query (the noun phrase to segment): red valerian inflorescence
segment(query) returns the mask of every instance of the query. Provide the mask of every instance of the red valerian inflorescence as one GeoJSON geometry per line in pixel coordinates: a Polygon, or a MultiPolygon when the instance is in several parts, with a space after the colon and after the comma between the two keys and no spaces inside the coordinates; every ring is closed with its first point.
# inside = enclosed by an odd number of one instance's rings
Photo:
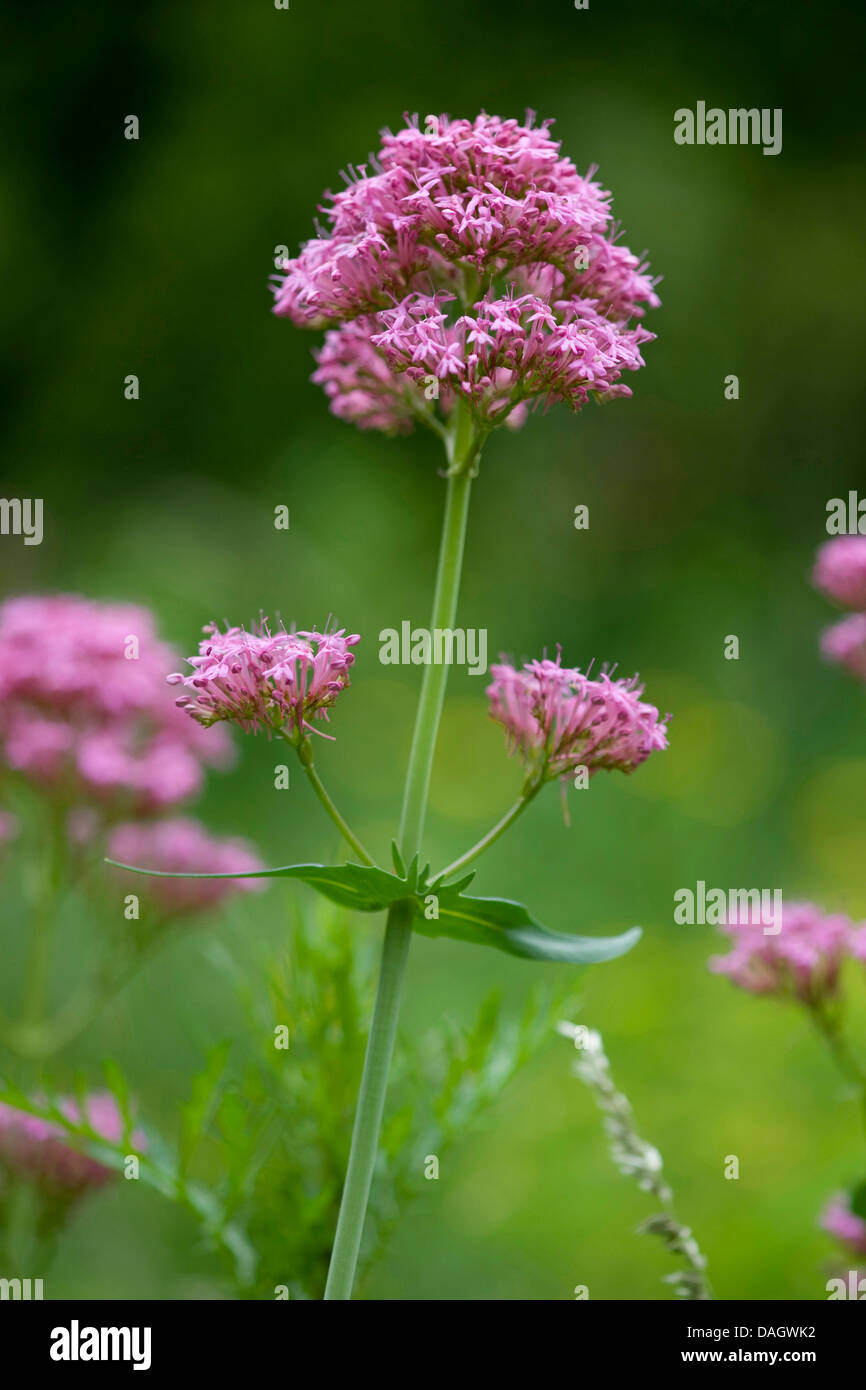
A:
{"type": "Polygon", "coordinates": [[[849,1196],[841,1192],[829,1202],[821,1217],[821,1226],[853,1255],[859,1257],[866,1257],[866,1221],[851,1210],[849,1196]]]}
{"type": "Polygon", "coordinates": [[[529,402],[564,402],[577,411],[591,395],[599,399],[631,394],[620,375],[643,366],[640,345],[653,337],[637,320],[660,302],[645,262],[624,247],[611,217],[611,195],[595,181],[593,168],[583,177],[551,137],[549,120],[536,126],[531,112],[524,123],[481,114],[473,120],[429,116],[422,130],[415,116],[395,135],[385,130],[379,153],[347,176],[348,186],[322,210],[330,223],[274,276],[275,311],[302,327],[328,330],[313,379],[324,387],[335,414],[364,428],[406,432],[418,421],[435,424],[435,402],[446,419],[460,398],[469,403],[481,428],[522,424],[529,402]]]}
{"type": "MultiPolygon", "coordinates": [[[[62,811],[68,846],[78,851],[108,835],[111,855],[126,862],[144,859],[152,868],[176,872],[244,872],[262,867],[252,848],[238,840],[218,840],[192,818],[155,819],[202,788],[206,764],[225,764],[233,756],[230,735],[224,727],[209,733],[178,710],[166,686],[167,675],[180,659],[174,649],[158,638],[152,613],[138,606],[94,601],[74,595],[22,596],[0,605],[0,762],[62,811]]],[[[189,913],[253,886],[251,881],[154,879],[149,892],[166,914],[189,913]]],[[[18,821],[0,808],[0,849],[19,832],[18,821]]]]}
{"type": "Polygon", "coordinates": [[[710,958],[710,969],[729,978],[732,982],[751,993],[792,997],[808,1005],[822,1004],[837,994],[841,967],[846,957],[857,954],[862,930],[843,914],[827,914],[812,903],[791,902],[783,905],[781,925],[778,933],[768,933],[760,913],[747,910],[721,928],[733,939],[732,951],[726,956],[710,958]]]}
{"type": "Polygon", "coordinates": [[[97,602],[74,595],[20,596],[0,605],[0,757],[9,768],[70,804],[95,803],[109,812],[129,815],[152,814],[183,801],[202,788],[204,764],[224,763],[231,758],[231,745],[225,733],[213,741],[175,709],[165,690],[165,675],[178,660],[172,649],[158,638],[151,613],[139,606],[97,602]]]}
{"type": "Polygon", "coordinates": [[[263,619],[258,633],[234,626],[221,633],[213,623],[206,626],[198,655],[188,658],[193,675],[173,674],[167,678],[173,685],[182,684],[190,693],[178,698],[177,705],[205,728],[221,721],[233,721],[246,730],[284,733],[297,740],[316,730],[311,720],[325,720],[339,693],[349,684],[349,671],[354,662],[352,647],[360,641],[360,635],[346,636],[343,630],[332,632],[287,632],[284,628],[272,634],[263,619]]]}
{"type": "Polygon", "coordinates": [[[818,551],[811,580],[817,589],[841,607],[861,612],[866,611],[866,536],[856,535],[843,535],[829,540],[818,551]]]}
{"type": "Polygon", "coordinates": [[[533,782],[567,775],[582,766],[590,776],[600,769],[617,769],[630,773],[655,751],[667,748],[666,716],[662,719],[657,708],[639,699],[644,690],[636,678],[615,680],[604,671],[595,679],[575,668],[562,667],[560,653],[555,660],[530,661],[519,670],[507,664],[492,666],[493,683],[487,688],[491,717],[505,728],[510,749],[521,757],[533,782]]]}
{"type": "Polygon", "coordinates": [[[820,644],[822,655],[829,661],[842,667],[860,681],[866,683],[866,535],[840,535],[827,542],[819,549],[812,574],[812,584],[823,594],[841,607],[854,610],[822,633],[820,644]]]}

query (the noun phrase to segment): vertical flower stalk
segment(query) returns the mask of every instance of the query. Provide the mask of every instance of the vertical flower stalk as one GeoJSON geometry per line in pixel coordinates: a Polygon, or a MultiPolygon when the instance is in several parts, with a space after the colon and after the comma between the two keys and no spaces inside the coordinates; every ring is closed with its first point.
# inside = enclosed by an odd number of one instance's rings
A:
{"type": "MultiPolygon", "coordinates": [[[[548,122],[505,120],[482,113],[473,120],[413,116],[396,135],[385,130],[379,153],[345,175],[346,190],[328,197],[324,225],[274,276],[275,312],[303,328],[326,331],[313,379],[324,388],[334,414],[360,428],[404,435],[420,424],[434,431],[446,444],[448,487],[430,629],[454,627],[472,477],[485,436],[499,425],[521,428],[532,406],[564,402],[576,413],[587,403],[631,394],[622,374],[643,367],[641,347],[653,337],[639,321],[660,302],[646,263],[621,244],[610,206],[611,195],[594,180],[594,167],[582,177],[551,136],[548,122]]],[[[380,977],[326,1297],[349,1299],[361,1240],[411,930],[400,905],[388,914],[380,977]]],[[[408,863],[420,849],[432,763],[447,680],[446,663],[425,668],[403,798],[399,848],[408,863]]]]}
{"type": "MultiPolygon", "coordinates": [[[[412,930],[408,914],[400,903],[389,910],[383,945],[379,978],[354,1125],[349,1161],[324,1299],[345,1301],[351,1297],[375,1161],[412,930]]],[[[448,446],[449,473],[430,628],[453,628],[456,617],[473,472],[480,442],[469,418],[459,409],[448,446]]],[[[414,730],[404,792],[399,845],[406,863],[420,850],[434,753],[447,682],[448,666],[444,663],[426,665],[414,730]]]]}

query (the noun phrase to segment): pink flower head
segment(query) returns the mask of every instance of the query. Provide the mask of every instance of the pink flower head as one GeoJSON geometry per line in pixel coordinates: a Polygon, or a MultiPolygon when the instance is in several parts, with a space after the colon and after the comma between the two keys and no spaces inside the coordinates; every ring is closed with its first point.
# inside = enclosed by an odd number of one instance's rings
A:
{"type": "Polygon", "coordinates": [[[191,693],[178,699],[177,705],[205,727],[224,720],[236,721],[244,730],[284,732],[295,741],[313,731],[312,719],[325,720],[339,693],[349,684],[349,671],[355,660],[351,648],[360,641],[359,635],[345,636],[343,632],[287,632],[284,628],[272,635],[263,621],[259,634],[235,626],[222,633],[212,623],[205,628],[198,655],[188,659],[193,675],[175,674],[167,677],[172,684],[183,684],[191,693]]]}
{"type": "MultiPolygon", "coordinates": [[[[13,1172],[29,1177],[51,1192],[72,1197],[103,1186],[115,1177],[115,1171],[72,1148],[63,1127],[55,1122],[21,1112],[0,1102],[0,1162],[13,1172]]],[[[86,1103],[86,1119],[92,1129],[111,1142],[121,1141],[124,1131],[123,1119],[117,1103],[111,1093],[99,1092],[88,1096],[86,1103]]],[[[63,1100],[59,1107],[68,1120],[76,1122],[82,1117],[79,1105],[71,1100],[63,1100]]],[[[144,1148],[144,1136],[137,1131],[131,1138],[138,1149],[144,1148]]]]}
{"type": "Polygon", "coordinates": [[[856,613],[848,616],[824,631],[821,638],[821,652],[828,661],[841,666],[862,682],[866,682],[866,613],[856,613]]]}
{"type": "Polygon", "coordinates": [[[734,939],[732,949],[727,956],[710,958],[711,971],[725,975],[740,987],[752,993],[793,997],[809,1005],[834,997],[837,992],[840,968],[851,944],[853,923],[841,914],[827,915],[810,902],[784,903],[778,931],[768,932],[760,914],[750,906],[724,925],[723,930],[734,939]]]}
{"type": "Polygon", "coordinates": [[[833,538],[820,547],[812,575],[812,582],[817,589],[842,607],[863,612],[866,608],[866,536],[856,535],[844,535],[833,538]]]}
{"type": "Polygon", "coordinates": [[[600,769],[617,769],[630,773],[655,750],[667,748],[666,722],[654,707],[641,701],[642,688],[635,678],[614,681],[605,671],[595,680],[575,668],[562,668],[559,653],[556,660],[531,661],[520,670],[505,664],[491,667],[493,682],[487,689],[491,717],[505,728],[511,751],[519,753],[533,783],[565,775],[583,765],[591,775],[600,769]]]}
{"type": "MultiPolygon", "coordinates": [[[[108,842],[108,856],[120,862],[171,873],[241,874],[256,872],[265,867],[250,845],[241,839],[212,837],[199,822],[189,818],[174,818],[152,823],[126,823],[114,828],[108,842]]],[[[244,878],[230,879],[154,877],[140,881],[147,885],[145,890],[164,911],[173,915],[195,912],[218,904],[238,892],[261,891],[266,885],[262,880],[244,878]]],[[[128,883],[129,879],[123,870],[115,870],[128,883]]]]}
{"type": "Polygon", "coordinates": [[[302,327],[329,329],[313,380],[325,386],[334,413],[364,428],[407,431],[416,421],[448,416],[459,398],[469,401],[484,426],[523,423],[528,401],[564,402],[577,411],[592,393],[598,400],[631,393],[619,380],[623,371],[641,368],[640,344],[654,336],[628,323],[660,303],[645,262],[620,244],[618,227],[611,221],[610,196],[593,178],[594,169],[582,177],[551,136],[549,120],[536,127],[532,112],[524,124],[481,114],[474,121],[428,116],[422,131],[416,116],[396,135],[383,131],[381,152],[358,169],[350,168],[345,190],[329,197],[328,226],[283,265],[275,284],[275,311],[302,327]]]}
{"type": "Polygon", "coordinates": [[[844,1192],[835,1196],[826,1207],[821,1218],[821,1226],[851,1253],[856,1256],[866,1256],[866,1221],[851,1210],[848,1196],[844,1192]]]}
{"type": "Polygon", "coordinates": [[[162,809],[190,796],[202,785],[202,763],[224,761],[231,750],[226,737],[211,747],[203,733],[182,717],[165,691],[165,674],[178,660],[173,650],[158,639],[151,614],[141,607],[96,602],[75,596],[19,597],[0,605],[0,755],[10,768],[68,800],[96,801],[110,810],[136,814],[162,809]]]}

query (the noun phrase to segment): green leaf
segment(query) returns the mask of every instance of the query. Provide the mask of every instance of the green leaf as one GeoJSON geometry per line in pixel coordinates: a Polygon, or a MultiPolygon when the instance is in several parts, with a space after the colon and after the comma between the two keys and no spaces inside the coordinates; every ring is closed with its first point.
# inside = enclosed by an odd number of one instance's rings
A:
{"type": "Polygon", "coordinates": [[[416,931],[431,936],[445,935],[457,939],[493,947],[524,958],[571,964],[597,963],[615,958],[627,952],[641,936],[641,928],[635,927],[616,937],[584,937],[553,932],[537,923],[522,904],[507,899],[466,897],[449,886],[438,893],[438,919],[425,918],[423,904],[418,901],[413,926],[416,931]]]}
{"type": "Polygon", "coordinates": [[[850,1210],[855,1215],[866,1221],[866,1180],[856,1186],[853,1190],[850,1197],[850,1210]]]}
{"type": "Polygon", "coordinates": [[[124,1128],[123,1133],[124,1144],[128,1144],[133,1130],[133,1122],[130,1097],[126,1079],[118,1064],[112,1059],[104,1059],[103,1068],[108,1086],[118,1105],[123,1121],[124,1128]]]}
{"type": "Polygon", "coordinates": [[[379,911],[411,895],[407,881],[374,866],[364,866],[351,863],[339,866],[327,866],[319,864],[300,864],[236,874],[169,873],[137,867],[107,859],[113,866],[149,876],[192,878],[271,878],[276,877],[300,879],[340,906],[368,912],[379,911]]]}
{"type": "Polygon", "coordinates": [[[220,1100],[221,1088],[231,1045],[230,1041],[225,1041],[210,1049],[204,1070],[193,1078],[190,1099],[182,1106],[181,1113],[182,1122],[178,1169],[181,1176],[187,1172],[201,1136],[220,1100]]]}
{"type": "Polygon", "coordinates": [[[462,891],[472,881],[473,873],[446,887],[427,886],[416,853],[403,878],[375,866],[302,864],[238,874],[163,873],[107,860],[111,865],[139,873],[162,877],[209,878],[281,877],[301,880],[338,905],[363,912],[378,912],[406,899],[413,904],[415,930],[431,936],[443,935],[493,947],[526,958],[574,964],[596,963],[623,955],[641,936],[637,927],[619,936],[606,938],[580,937],[553,932],[536,923],[523,905],[508,900],[493,898],[483,899],[464,896],[462,891]],[[439,917],[429,921],[424,915],[425,900],[432,893],[437,897],[439,917]]]}

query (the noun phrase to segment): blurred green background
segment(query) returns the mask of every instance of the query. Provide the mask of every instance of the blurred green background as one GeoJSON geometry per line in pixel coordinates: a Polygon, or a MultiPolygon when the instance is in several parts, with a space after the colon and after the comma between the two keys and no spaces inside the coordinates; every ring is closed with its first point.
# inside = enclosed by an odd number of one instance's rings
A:
{"type": "MultiPolygon", "coordinates": [[[[673,925],[673,891],[682,886],[766,886],[866,917],[866,731],[863,690],[819,660],[816,641],[832,613],[807,582],[828,499],[866,482],[857,458],[863,387],[861,118],[844,108],[857,86],[864,13],[836,5],[632,3],[463,4],[272,4],[74,2],[52,11],[17,0],[7,6],[2,66],[8,113],[0,197],[3,302],[4,495],[45,498],[43,545],[0,544],[2,594],[60,589],[151,604],[168,639],[191,652],[207,619],[249,622],[261,611],[310,626],[332,615],[365,640],[319,761],[330,790],[364,839],[384,855],[394,827],[420,673],[377,663],[379,629],[427,619],[443,489],[436,441],[365,436],[334,420],[310,379],[312,338],[269,315],[273,247],[306,239],[320,194],[408,111],[556,116],[555,132],[581,170],[595,161],[634,251],[648,247],[663,299],[633,399],[573,416],[561,408],[489,441],[473,503],[460,623],[488,629],[490,652],[526,659],[561,642],[569,664],[606,659],[645,678],[649,699],[672,714],[671,748],[630,778],[599,775],[588,794],[571,793],[568,829],[554,789],[480,865],[476,888],[523,898],[549,926],[596,933],[643,924],[645,939],[627,958],[585,973],[583,1022],[599,1027],[643,1131],[663,1151],[682,1214],[706,1249],[718,1294],[746,1298],[822,1298],[830,1245],[814,1223],[829,1193],[864,1174],[856,1113],[804,1020],[789,1007],[748,998],[705,969],[720,941],[711,927],[673,925]],[[696,104],[784,108],[784,151],[675,146],[673,111],[696,104]],[[577,503],[590,506],[589,532],[572,528],[577,503]],[[288,534],[271,524],[278,503],[292,512],[288,534]],[[124,400],[123,379],[140,376],[141,400],[124,400]],[[723,1180],[727,1154],[739,1155],[740,1181],[723,1180]],[[140,140],[122,138],[128,113],[140,116],[140,140]],[[740,660],[722,658],[727,634],[740,637],[740,660]],[[723,399],[727,374],[739,375],[740,400],[723,399]]],[[[374,1298],[568,1299],[579,1282],[596,1298],[665,1298],[666,1256],[633,1231],[648,1202],[611,1167],[591,1097],[569,1073],[573,1054],[559,1038],[428,1185],[366,1290],[374,1298]]],[[[228,931],[225,923],[203,928],[158,960],[75,1050],[74,1062],[90,1069],[109,1051],[121,1058],[145,1105],[167,1117],[208,1044],[225,1033],[235,1005],[203,957],[200,931],[228,931]]],[[[212,1268],[182,1217],[151,1194],[122,1185],[83,1211],[52,1273],[53,1296],[182,1298],[212,1293],[212,1268]]],[[[514,798],[520,775],[486,716],[484,681],[453,671],[427,821],[429,858],[442,863],[477,838],[514,798]]],[[[237,770],[213,777],[197,810],[215,830],[248,834],[272,864],[336,853],[332,833],[297,777],[289,794],[273,791],[273,749],[246,738],[237,770]]],[[[483,990],[499,982],[516,1007],[544,969],[459,944],[415,940],[402,1027],[418,1032],[445,1012],[468,1018],[483,990]]],[[[242,908],[249,933],[279,937],[285,907],[276,889],[242,908]]],[[[862,1049],[866,1047],[866,981],[849,980],[862,1049]]]]}

